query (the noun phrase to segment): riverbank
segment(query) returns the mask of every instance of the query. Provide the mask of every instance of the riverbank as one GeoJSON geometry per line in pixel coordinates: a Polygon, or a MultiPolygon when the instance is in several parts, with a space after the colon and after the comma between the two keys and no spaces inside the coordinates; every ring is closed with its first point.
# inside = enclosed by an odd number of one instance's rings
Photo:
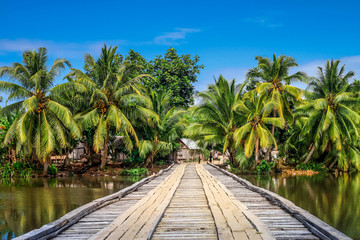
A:
{"type": "Polygon", "coordinates": [[[155,174],[162,169],[167,168],[170,164],[163,164],[155,165],[150,169],[138,167],[134,168],[128,168],[124,167],[120,164],[110,164],[101,169],[99,166],[86,166],[86,165],[77,163],[65,165],[57,165],[53,164],[49,165],[48,170],[48,174],[44,176],[42,173],[42,167],[34,164],[20,162],[11,163],[4,163],[0,165],[0,179],[3,178],[5,179],[10,178],[24,178],[59,177],[88,176],[138,176],[155,174]]]}

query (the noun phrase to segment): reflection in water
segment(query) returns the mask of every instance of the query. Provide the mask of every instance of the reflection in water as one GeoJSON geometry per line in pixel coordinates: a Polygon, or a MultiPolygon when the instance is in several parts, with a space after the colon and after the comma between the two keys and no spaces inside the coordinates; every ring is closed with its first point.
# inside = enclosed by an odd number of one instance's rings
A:
{"type": "Polygon", "coordinates": [[[267,176],[245,175],[240,176],[246,179],[256,185],[270,190],[290,200],[300,207],[308,211],[322,220],[354,239],[360,239],[360,174],[344,174],[340,176],[336,176],[329,174],[324,175],[302,176],[287,176],[277,175],[267,176]]]}
{"type": "Polygon", "coordinates": [[[0,180],[0,233],[1,239],[10,239],[37,228],[59,218],[68,212],[95,199],[99,198],[118,191],[128,186],[141,179],[141,177],[78,177],[58,178],[15,179],[4,179],[0,180]]]}

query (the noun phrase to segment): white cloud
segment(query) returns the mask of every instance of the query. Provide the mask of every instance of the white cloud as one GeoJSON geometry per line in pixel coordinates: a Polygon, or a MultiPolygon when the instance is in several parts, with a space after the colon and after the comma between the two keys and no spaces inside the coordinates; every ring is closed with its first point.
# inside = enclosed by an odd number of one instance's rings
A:
{"type": "Polygon", "coordinates": [[[0,55],[3,55],[9,52],[21,52],[25,50],[31,50],[36,49],[40,47],[47,47],[49,55],[57,57],[75,57],[82,58],[85,53],[98,53],[103,45],[105,43],[109,45],[125,45],[127,42],[123,40],[98,41],[94,42],[75,43],[69,42],[56,42],[47,40],[25,39],[17,39],[13,40],[7,39],[0,39],[0,55]]]}
{"type": "MultiPolygon", "coordinates": [[[[293,73],[297,71],[301,71],[305,72],[308,76],[313,77],[318,77],[318,67],[324,67],[327,61],[327,59],[319,59],[303,64],[299,65],[299,67],[297,68],[292,69],[291,73],[293,73]]],[[[340,66],[343,66],[345,63],[345,72],[354,71],[355,73],[355,79],[360,79],[360,75],[358,70],[360,66],[360,55],[356,56],[352,56],[340,58],[340,66]]],[[[306,84],[297,82],[297,83],[292,84],[295,86],[304,89],[306,88],[306,84]]]]}
{"type": "MultiPolygon", "coordinates": [[[[320,60],[315,60],[305,64],[299,65],[299,68],[297,68],[297,71],[302,71],[306,72],[309,76],[316,77],[317,77],[318,71],[318,67],[324,67],[327,61],[326,59],[318,59],[320,60]]],[[[344,57],[340,59],[340,66],[344,65],[345,63],[345,68],[346,72],[350,71],[354,71],[356,75],[355,74],[355,78],[360,78],[359,72],[357,71],[360,67],[360,55],[356,56],[354,56],[344,57]]]]}
{"type": "Polygon", "coordinates": [[[244,20],[245,22],[257,24],[265,27],[274,28],[280,27],[283,25],[279,23],[275,23],[270,19],[266,17],[253,17],[251,18],[245,18],[244,20]]]}
{"type": "Polygon", "coordinates": [[[200,32],[200,29],[184,28],[175,28],[176,31],[164,33],[165,34],[155,37],[153,42],[156,44],[161,45],[177,45],[179,44],[179,40],[184,40],[189,33],[193,33],[200,32]]]}

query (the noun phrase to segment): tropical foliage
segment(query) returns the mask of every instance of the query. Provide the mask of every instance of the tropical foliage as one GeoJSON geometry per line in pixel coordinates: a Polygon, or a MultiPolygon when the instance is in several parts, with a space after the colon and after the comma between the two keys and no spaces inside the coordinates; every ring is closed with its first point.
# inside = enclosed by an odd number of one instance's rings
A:
{"type": "Polygon", "coordinates": [[[140,141],[140,156],[146,158],[145,166],[150,167],[152,166],[155,157],[159,154],[163,156],[168,154],[175,149],[176,144],[176,140],[180,138],[184,129],[184,124],[180,121],[185,111],[179,108],[173,107],[171,105],[171,95],[167,92],[160,92],[150,91],[151,103],[151,109],[156,113],[157,117],[157,121],[153,122],[149,121],[148,123],[148,127],[145,128],[147,133],[147,139],[140,141]]]}
{"type": "Polygon", "coordinates": [[[0,109],[0,130],[2,175],[13,176],[18,166],[31,166],[31,171],[16,174],[27,175],[34,173],[35,163],[41,163],[44,173],[56,174],[55,166],[48,167],[52,155],[68,153],[81,142],[85,144],[86,156],[91,164],[104,168],[109,158],[116,159],[115,149],[120,149],[127,156],[122,162],[133,168],[150,167],[157,161],[161,162],[179,148],[179,138],[188,137],[197,142],[205,156],[209,156],[213,150],[219,150],[228,157],[233,168],[251,169],[263,174],[276,165],[287,164],[300,169],[336,169],[346,171],[360,168],[359,128],[360,124],[360,82],[353,79],[354,71],[346,72],[340,61],[328,61],[324,68],[320,67],[318,77],[309,77],[303,72],[290,73],[298,65],[292,57],[273,55],[273,59],[257,56],[258,66],[248,71],[246,81],[237,86],[234,80],[227,80],[221,75],[203,92],[195,93],[193,84],[203,66],[198,64],[199,56],[179,55],[172,47],[163,55],[149,61],[133,50],[124,56],[117,52],[117,47],[104,46],[99,57],[95,58],[88,54],[84,56],[84,69],[73,69],[67,59],[57,59],[48,67],[47,49],[41,47],[36,51],[24,51],[22,62],[0,68],[0,91],[7,93],[6,106],[0,109]],[[305,91],[291,85],[295,80],[309,84],[305,91]],[[64,76],[62,84],[55,84],[64,76]],[[64,73],[68,66],[70,72],[64,73]]]}
{"type": "Polygon", "coordinates": [[[242,87],[236,87],[235,80],[228,82],[222,75],[217,79],[215,79],[215,84],[209,86],[207,90],[198,94],[201,99],[201,103],[197,107],[193,109],[194,114],[198,121],[191,124],[187,131],[188,136],[207,142],[212,145],[221,144],[223,152],[228,152],[229,154],[231,164],[237,167],[236,154],[237,149],[235,145],[236,141],[234,134],[237,129],[242,126],[245,121],[245,116],[238,111],[237,108],[241,102],[242,87]]]}
{"type": "MultiPolygon", "coordinates": [[[[306,74],[302,72],[296,72],[295,74],[289,75],[290,68],[298,66],[296,62],[292,57],[282,56],[278,57],[274,53],[272,62],[269,58],[258,56],[255,58],[258,62],[258,66],[247,73],[247,76],[251,78],[259,79],[259,83],[257,87],[258,92],[266,96],[267,100],[276,102],[278,104],[277,111],[278,115],[286,120],[288,124],[292,124],[294,119],[290,105],[295,101],[300,100],[301,92],[298,88],[288,85],[293,82],[305,80],[306,74]]],[[[275,125],[273,125],[272,133],[274,134],[275,125]]],[[[275,110],[274,112],[274,118],[276,115],[275,110]]]]}
{"type": "Polygon", "coordinates": [[[123,61],[121,55],[116,53],[117,47],[108,47],[105,45],[97,62],[91,55],[85,55],[85,67],[86,73],[73,68],[67,77],[74,77],[76,83],[81,85],[86,89],[86,93],[90,96],[89,108],[82,112],[77,114],[75,118],[82,130],[86,130],[90,128],[95,128],[93,139],[93,147],[98,154],[102,149],[101,163],[101,167],[105,166],[108,155],[108,147],[111,128],[123,136],[123,140],[127,149],[132,149],[133,145],[130,136],[134,138],[137,146],[139,144],[136,133],[129,119],[129,115],[137,116],[143,119],[149,118],[153,115],[152,111],[144,107],[150,103],[148,98],[141,93],[139,84],[142,78],[150,76],[144,74],[133,77],[128,77],[132,67],[125,61],[123,61]]]}
{"type": "Polygon", "coordinates": [[[319,67],[319,77],[311,79],[307,89],[310,102],[299,107],[296,111],[296,116],[306,116],[308,119],[301,132],[301,139],[306,139],[311,140],[308,153],[304,163],[307,163],[313,156],[315,151],[318,157],[323,156],[325,164],[330,164],[330,169],[336,162],[340,170],[348,170],[351,165],[355,166],[356,168],[360,169],[360,154],[358,146],[360,116],[355,109],[360,100],[357,92],[352,92],[353,88],[349,83],[350,78],[354,76],[354,72],[351,71],[346,73],[343,65],[339,70],[339,61],[327,61],[325,68],[319,67]]]}
{"type": "Polygon", "coordinates": [[[23,54],[23,64],[19,63],[15,63],[10,67],[0,67],[0,77],[7,77],[14,82],[0,81],[0,90],[10,93],[6,101],[18,101],[0,110],[3,113],[19,110],[20,114],[8,129],[4,139],[4,145],[7,146],[15,141],[17,150],[22,149],[25,155],[30,156],[39,160],[44,164],[44,173],[46,173],[50,155],[61,148],[65,148],[68,141],[67,135],[73,138],[80,137],[80,131],[70,111],[66,107],[51,99],[51,92],[65,91],[67,83],[53,86],[55,80],[70,63],[64,59],[56,59],[49,70],[46,64],[48,59],[46,48],[39,48],[38,51],[25,51],[23,54]]]}
{"type": "Polygon", "coordinates": [[[280,117],[274,117],[270,116],[275,109],[279,109],[278,103],[274,101],[265,101],[265,95],[260,95],[255,91],[251,91],[246,94],[241,102],[236,106],[236,110],[242,113],[246,116],[246,121],[243,126],[242,126],[235,131],[234,137],[237,145],[244,144],[244,149],[246,157],[250,159],[255,149],[255,155],[254,170],[259,161],[259,152],[260,148],[269,148],[274,145],[277,149],[277,144],[275,139],[273,135],[267,127],[270,125],[282,128],[284,127],[285,123],[284,119],[280,117]]]}

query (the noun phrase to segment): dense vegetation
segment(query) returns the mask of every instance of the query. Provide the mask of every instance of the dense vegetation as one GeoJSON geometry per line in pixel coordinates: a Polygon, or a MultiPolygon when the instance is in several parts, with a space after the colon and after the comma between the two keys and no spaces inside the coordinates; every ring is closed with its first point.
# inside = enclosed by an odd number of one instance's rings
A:
{"type": "Polygon", "coordinates": [[[187,137],[196,141],[206,156],[212,148],[226,153],[232,168],[255,170],[260,173],[267,172],[274,167],[279,169],[286,164],[302,169],[310,169],[313,165],[317,169],[360,170],[359,130],[360,124],[359,91],[360,83],[352,78],[355,73],[346,71],[339,61],[328,61],[324,68],[320,67],[318,77],[308,77],[304,72],[289,73],[291,68],[297,67],[296,60],[290,57],[274,55],[272,59],[257,56],[258,65],[248,71],[245,82],[239,85],[220,76],[203,92],[195,94],[193,84],[204,65],[198,65],[199,57],[187,54],[179,56],[172,47],[163,55],[149,61],[131,49],[126,57],[119,54],[116,47],[104,46],[98,59],[90,55],[85,55],[83,70],[73,69],[66,59],[57,59],[49,68],[46,48],[40,48],[36,51],[24,51],[22,62],[0,68],[0,90],[9,94],[6,101],[11,103],[0,110],[1,176],[8,176],[11,169],[16,169],[19,175],[31,175],[36,164],[43,166],[43,173],[57,174],[54,165],[49,166],[50,156],[68,153],[81,142],[86,146],[86,157],[91,164],[104,168],[110,155],[114,153],[115,146],[114,142],[115,136],[121,136],[121,146],[116,146],[128,157],[122,162],[133,168],[149,167],[177,149],[180,137],[187,137]],[[291,86],[292,81],[303,81],[309,86],[304,90],[291,86]],[[63,75],[66,82],[57,85],[53,83],[63,75]],[[31,166],[31,170],[24,172],[24,166],[31,166]],[[194,97],[199,99],[194,106],[194,97]]]}

